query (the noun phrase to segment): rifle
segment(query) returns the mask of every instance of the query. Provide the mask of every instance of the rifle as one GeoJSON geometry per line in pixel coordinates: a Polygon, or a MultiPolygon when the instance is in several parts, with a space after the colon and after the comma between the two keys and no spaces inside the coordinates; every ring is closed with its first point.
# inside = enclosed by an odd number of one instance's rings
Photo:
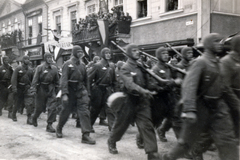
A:
{"type": "Polygon", "coordinates": [[[200,55],[203,55],[203,53],[194,46],[192,46],[193,49],[197,51],[200,55]]]}
{"type": "MultiPolygon", "coordinates": [[[[170,80],[163,79],[157,75],[152,71],[150,69],[143,67],[143,65],[141,63],[137,62],[138,66],[151,76],[159,82],[162,83],[168,83],[169,81],[170,80]]],[[[114,42],[115,41],[111,41],[112,45],[113,44],[123,52],[123,55],[129,58],[129,56],[127,55],[125,50],[114,42]]]]}
{"type": "Polygon", "coordinates": [[[168,43],[165,44],[177,54],[181,57],[182,57],[181,53],[179,52],[175,49],[168,43]]]}
{"type": "MultiPolygon", "coordinates": [[[[186,71],[183,70],[172,65],[168,63],[165,64],[167,65],[171,68],[183,74],[186,74],[186,71]]],[[[159,60],[157,58],[146,53],[147,52],[140,51],[140,53],[141,53],[146,56],[147,56],[156,62],[159,60]]]]}

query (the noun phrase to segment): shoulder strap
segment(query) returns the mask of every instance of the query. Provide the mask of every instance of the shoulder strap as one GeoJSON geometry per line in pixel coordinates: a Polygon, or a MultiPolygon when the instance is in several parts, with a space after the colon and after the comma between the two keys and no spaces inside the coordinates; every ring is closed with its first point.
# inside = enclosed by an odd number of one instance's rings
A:
{"type": "Polygon", "coordinates": [[[100,78],[94,83],[97,85],[101,82],[104,77],[106,76],[110,69],[110,65],[107,69],[107,71],[103,74],[101,78],[100,78]]]}

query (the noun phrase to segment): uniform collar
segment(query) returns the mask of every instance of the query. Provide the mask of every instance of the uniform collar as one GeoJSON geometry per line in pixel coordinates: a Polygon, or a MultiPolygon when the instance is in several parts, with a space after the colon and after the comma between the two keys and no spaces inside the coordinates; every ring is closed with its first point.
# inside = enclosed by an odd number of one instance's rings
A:
{"type": "Polygon", "coordinates": [[[212,53],[206,52],[204,52],[203,56],[205,57],[211,61],[216,63],[219,62],[219,61],[216,56],[212,53]]]}
{"type": "Polygon", "coordinates": [[[80,60],[77,58],[73,56],[74,57],[71,57],[72,62],[77,65],[81,64],[80,63],[80,60]]]}
{"type": "Polygon", "coordinates": [[[132,65],[136,67],[138,66],[137,61],[130,58],[128,58],[127,62],[132,65]]]}
{"type": "Polygon", "coordinates": [[[167,68],[168,68],[167,64],[166,64],[163,62],[158,60],[157,65],[159,67],[164,68],[162,67],[167,68]]]}
{"type": "Polygon", "coordinates": [[[46,62],[43,64],[45,69],[49,69],[48,68],[52,69],[52,68],[51,64],[47,64],[46,62]]]}
{"type": "Polygon", "coordinates": [[[240,62],[240,54],[234,51],[231,51],[230,54],[233,59],[239,62],[240,62]]]}
{"type": "Polygon", "coordinates": [[[109,66],[109,62],[106,60],[102,58],[100,62],[104,67],[108,66],[107,67],[109,66]]]}

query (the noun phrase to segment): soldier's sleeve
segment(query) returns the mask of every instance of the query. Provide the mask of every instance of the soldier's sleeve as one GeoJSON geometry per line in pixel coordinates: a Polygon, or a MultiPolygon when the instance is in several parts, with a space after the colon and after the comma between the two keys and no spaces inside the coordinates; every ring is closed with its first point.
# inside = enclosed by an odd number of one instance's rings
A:
{"type": "Polygon", "coordinates": [[[117,84],[118,84],[116,76],[114,64],[111,65],[113,72],[113,78],[112,76],[113,80],[112,78],[112,84],[113,86],[112,87],[115,92],[117,89],[117,84]]]}
{"type": "Polygon", "coordinates": [[[226,86],[230,86],[231,85],[232,73],[234,73],[232,70],[230,62],[227,61],[227,59],[222,59],[220,65],[221,69],[221,73],[223,77],[224,83],[226,86]]]}
{"type": "Polygon", "coordinates": [[[227,59],[223,59],[222,61],[221,59],[221,73],[223,77],[224,82],[223,85],[225,85],[224,88],[224,96],[223,96],[225,101],[228,105],[231,110],[240,114],[240,101],[237,96],[234,92],[231,87],[231,79],[234,75],[233,76],[234,72],[231,66],[233,64],[231,64],[232,62],[231,61],[227,61],[227,59]]]}
{"type": "Polygon", "coordinates": [[[18,73],[20,69],[20,67],[17,67],[14,71],[11,78],[11,84],[13,89],[17,89],[17,81],[18,73]]]}
{"type": "Polygon", "coordinates": [[[55,87],[58,88],[60,87],[60,80],[58,72],[58,69],[56,68],[55,82],[55,87]]]}
{"type": "Polygon", "coordinates": [[[205,68],[205,64],[203,60],[201,59],[199,59],[199,60],[192,64],[183,82],[182,87],[182,94],[183,108],[183,112],[197,112],[196,104],[198,87],[199,87],[199,83],[201,79],[201,75],[204,68],[205,68]]]}
{"type": "Polygon", "coordinates": [[[145,89],[135,83],[134,84],[133,78],[131,74],[130,70],[126,69],[128,68],[123,66],[120,71],[120,76],[122,79],[124,83],[125,88],[131,93],[137,93],[144,94],[145,89]]]}
{"type": "Polygon", "coordinates": [[[85,86],[88,92],[89,97],[90,95],[90,85],[87,74],[86,67],[87,66],[83,66],[84,68],[84,74],[83,74],[84,76],[85,74],[84,79],[85,86]]]}
{"type": "Polygon", "coordinates": [[[69,75],[68,63],[66,63],[63,65],[62,72],[61,80],[60,84],[61,82],[62,95],[67,94],[69,94],[68,87],[68,73],[69,75]]]}
{"type": "Polygon", "coordinates": [[[38,89],[37,88],[37,86],[39,82],[40,66],[39,65],[36,69],[36,72],[35,70],[34,74],[31,86],[33,89],[34,90],[38,89]]]}

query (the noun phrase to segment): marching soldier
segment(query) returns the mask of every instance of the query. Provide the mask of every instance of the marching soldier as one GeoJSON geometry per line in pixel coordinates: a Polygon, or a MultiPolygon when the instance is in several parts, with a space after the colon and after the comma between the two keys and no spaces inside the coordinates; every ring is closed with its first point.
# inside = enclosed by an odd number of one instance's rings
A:
{"type": "Polygon", "coordinates": [[[17,121],[16,113],[23,104],[25,108],[26,106],[27,114],[27,124],[30,124],[30,118],[33,111],[33,106],[34,100],[33,95],[30,88],[33,77],[33,71],[29,66],[29,56],[23,56],[22,61],[22,65],[19,66],[14,70],[11,81],[12,85],[12,89],[13,93],[15,93],[16,100],[14,105],[13,108],[12,115],[12,119],[13,121],[17,121]]]}
{"type": "MultiPolygon", "coordinates": [[[[226,84],[228,88],[229,86],[230,91],[236,95],[235,99],[239,98],[238,99],[240,100],[240,56],[240,36],[237,36],[232,39],[231,46],[232,51],[227,55],[221,59],[221,65],[222,73],[224,77],[224,84],[226,84]]],[[[228,104],[230,107],[233,120],[235,128],[235,133],[238,139],[239,137],[239,114],[240,108],[237,108],[237,106],[233,104],[229,103],[230,102],[234,101],[232,100],[227,100],[228,104]]]]}
{"type": "Polygon", "coordinates": [[[111,108],[107,107],[107,99],[113,91],[114,88],[116,84],[115,72],[115,68],[113,63],[110,63],[111,56],[111,52],[109,48],[102,48],[101,53],[102,58],[100,61],[93,65],[92,69],[90,70],[88,74],[89,82],[93,82],[91,90],[91,125],[93,126],[102,108],[105,108],[108,120],[109,130],[110,130],[113,124],[114,118],[111,108]]]}
{"type": "Polygon", "coordinates": [[[59,122],[57,126],[57,130],[56,134],[57,138],[62,138],[62,129],[68,119],[70,114],[74,111],[74,107],[76,107],[77,112],[79,119],[80,117],[80,122],[82,133],[82,143],[93,144],[97,143],[88,135],[90,135],[91,127],[90,115],[89,106],[89,88],[87,76],[86,69],[85,65],[80,60],[80,59],[83,55],[84,54],[82,48],[79,46],[74,46],[72,50],[72,55],[71,59],[65,62],[62,69],[61,86],[62,94],[62,98],[63,108],[60,114],[59,118],[59,122]]]}
{"type": "MultiPolygon", "coordinates": [[[[204,44],[205,52],[202,57],[198,58],[191,66],[183,82],[182,88],[182,92],[183,112],[182,116],[184,119],[181,132],[179,137],[178,144],[167,153],[161,156],[163,160],[174,160],[180,157],[187,151],[192,148],[193,144],[199,139],[202,133],[209,133],[213,139],[215,144],[217,147],[219,152],[219,156],[221,160],[239,160],[238,149],[235,140],[235,136],[233,130],[233,126],[228,106],[224,103],[223,98],[224,89],[221,74],[220,76],[220,71],[218,59],[216,58],[218,53],[222,51],[222,47],[220,43],[220,34],[213,33],[204,38],[204,44]]],[[[204,147],[208,148],[207,146],[204,147]]]]}
{"type": "MultiPolygon", "coordinates": [[[[8,88],[10,86],[11,82],[10,83],[13,71],[12,67],[9,64],[9,58],[6,56],[2,57],[2,59],[3,63],[1,67],[0,65],[0,91],[1,89],[0,96],[0,117],[2,114],[2,110],[4,106],[5,105],[6,105],[8,98],[9,93],[8,88]]],[[[11,115],[11,112],[9,112],[8,117],[12,116],[11,115]]]]}
{"type": "Polygon", "coordinates": [[[59,85],[59,81],[58,68],[53,65],[52,64],[52,56],[50,53],[46,53],[45,52],[44,57],[45,62],[37,67],[34,76],[32,83],[32,89],[35,93],[36,91],[36,96],[35,103],[36,101],[34,113],[32,116],[31,123],[32,124],[36,127],[38,126],[37,119],[40,115],[40,114],[46,110],[47,110],[48,115],[47,120],[47,124],[46,131],[49,132],[54,133],[55,129],[52,127],[52,123],[56,121],[57,109],[57,105],[56,92],[58,91],[59,85]]]}
{"type": "Polygon", "coordinates": [[[135,44],[131,44],[126,47],[126,52],[129,57],[126,63],[121,67],[120,75],[124,82],[124,89],[127,96],[125,101],[122,107],[118,113],[111,131],[110,136],[108,140],[108,148],[110,153],[115,154],[119,153],[116,147],[116,142],[120,140],[131,122],[135,121],[138,127],[139,131],[143,138],[145,151],[148,155],[148,159],[158,159],[158,155],[157,152],[158,150],[154,128],[151,119],[151,111],[150,107],[149,98],[156,92],[152,92],[146,89],[147,80],[144,74],[141,69],[138,65],[137,61],[140,57],[139,53],[138,46],[134,45],[135,44]]]}
{"type": "Polygon", "coordinates": [[[173,79],[173,72],[171,68],[166,64],[169,60],[169,54],[166,48],[162,47],[161,47],[156,50],[156,56],[158,60],[157,64],[154,65],[152,69],[155,74],[164,79],[170,80],[168,81],[170,82],[166,85],[158,84],[153,89],[159,93],[154,97],[154,102],[153,100],[152,105],[153,121],[157,128],[157,131],[159,138],[162,142],[166,142],[167,140],[165,136],[165,132],[169,130],[171,128],[172,124],[172,120],[173,112],[176,102],[176,100],[175,95],[173,91],[176,86],[180,86],[181,82],[181,79],[173,79]],[[159,128],[159,123],[161,123],[162,121],[162,125],[159,128]],[[163,120],[163,118],[167,118],[163,120]]]}

